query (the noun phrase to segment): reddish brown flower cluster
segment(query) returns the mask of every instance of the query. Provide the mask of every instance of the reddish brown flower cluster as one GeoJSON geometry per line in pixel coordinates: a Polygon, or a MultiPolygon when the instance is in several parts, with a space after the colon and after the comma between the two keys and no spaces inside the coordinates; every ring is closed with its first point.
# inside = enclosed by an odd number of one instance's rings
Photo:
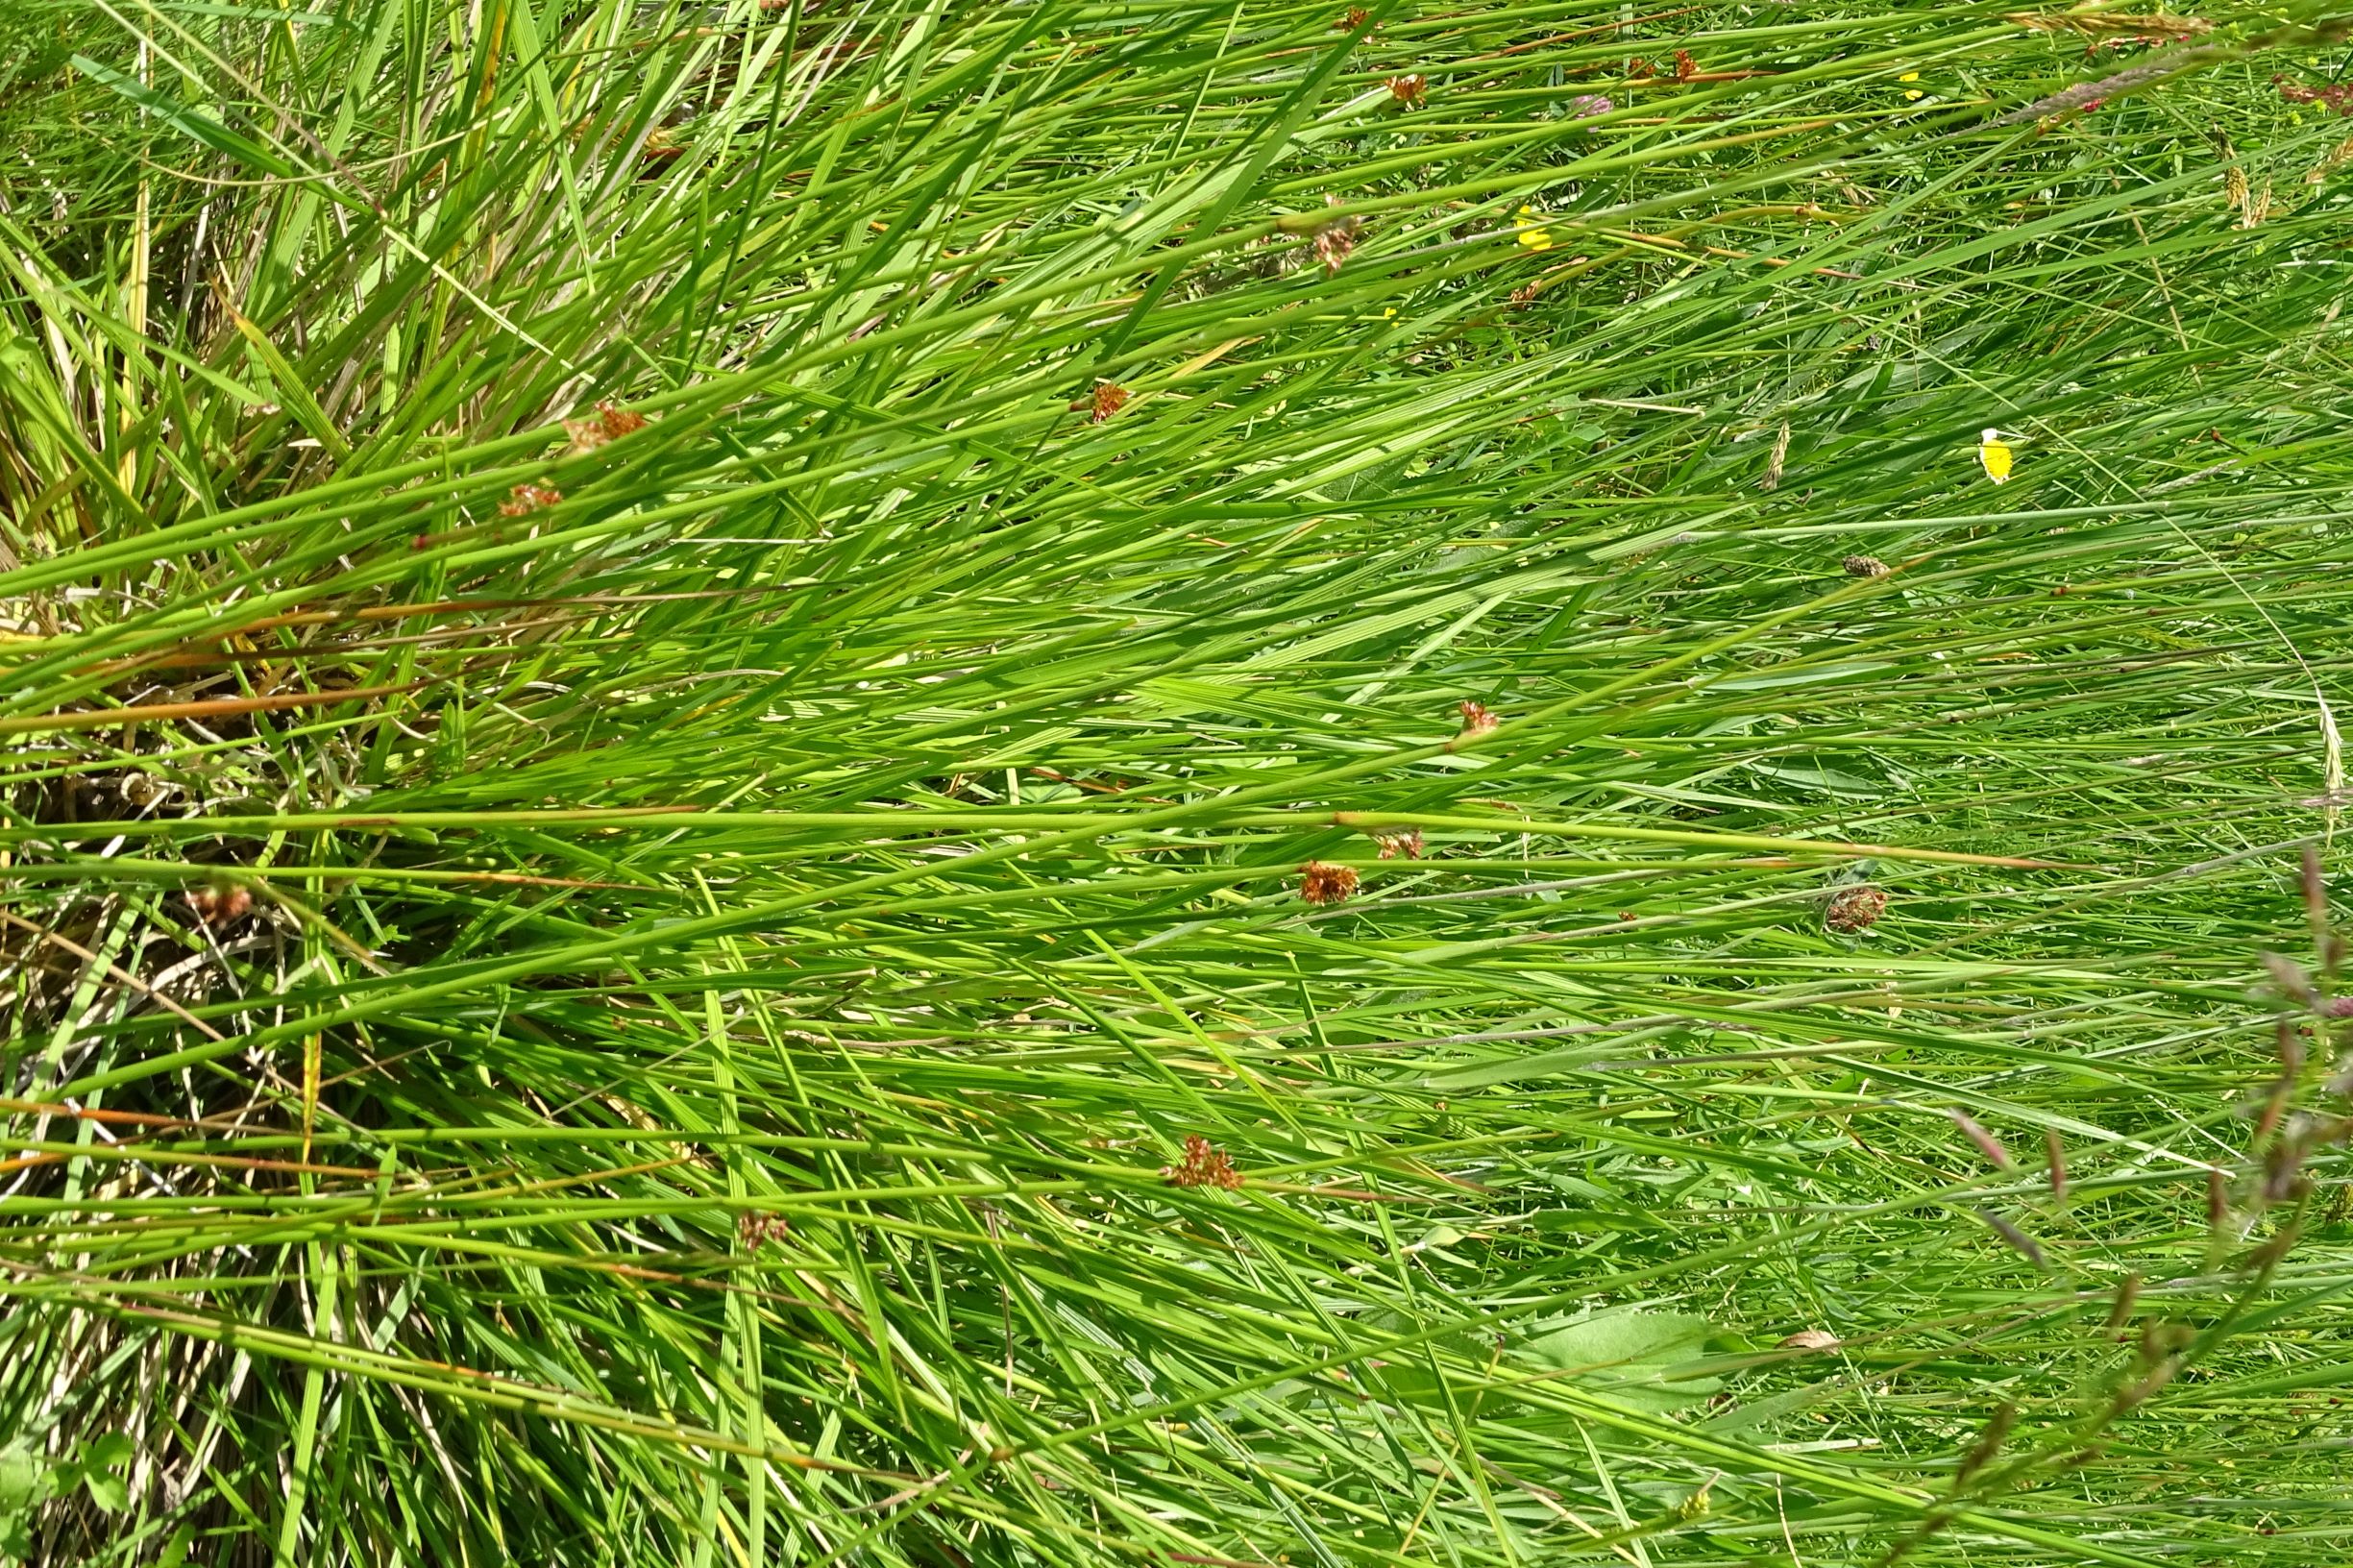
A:
{"type": "Polygon", "coordinates": [[[2282,99],[2292,104],[2317,104],[2339,114],[2353,116],[2353,83],[2344,83],[2314,87],[2292,82],[2283,75],[2275,75],[2272,80],[2282,99]]]}
{"type": "Polygon", "coordinates": [[[554,487],[526,482],[511,487],[509,501],[501,503],[499,510],[503,516],[522,517],[559,503],[564,500],[562,493],[554,487]]]}
{"type": "Polygon", "coordinates": [[[1427,78],[1419,74],[1405,74],[1387,79],[1385,86],[1393,100],[1399,105],[1413,106],[1421,104],[1426,97],[1427,78]]]}
{"type": "Polygon", "coordinates": [[[1839,892],[1830,898],[1825,912],[1825,924],[1832,932],[1843,934],[1858,933],[1871,927],[1881,918],[1888,902],[1888,895],[1883,890],[1868,887],[1850,887],[1839,892]]]}
{"type": "Polygon", "coordinates": [[[738,1217],[738,1241],[748,1250],[756,1251],[769,1242],[782,1242],[790,1234],[790,1224],[783,1216],[746,1211],[738,1217]]]}
{"type": "Polygon", "coordinates": [[[188,903],[202,924],[216,930],[225,929],[245,917],[252,907],[253,899],[251,892],[243,886],[229,885],[205,887],[190,891],[186,895],[188,903]]]}
{"type": "Polygon", "coordinates": [[[1501,719],[1479,701],[1466,699],[1458,705],[1462,723],[1458,738],[1469,738],[1486,734],[1498,728],[1501,723],[1501,719]]]}
{"type": "Polygon", "coordinates": [[[1302,867],[1299,895],[1304,901],[1317,905],[1336,905],[1344,901],[1359,890],[1360,874],[1351,867],[1312,860],[1302,867]]]}
{"type": "Polygon", "coordinates": [[[608,443],[645,428],[648,422],[644,416],[607,402],[599,402],[594,417],[563,421],[569,439],[568,455],[578,455],[594,451],[608,443]]]}
{"type": "Polygon", "coordinates": [[[1360,6],[1350,8],[1334,20],[1332,27],[1335,31],[1353,32],[1362,27],[1371,18],[1368,9],[1360,6]]]}
{"type": "Polygon", "coordinates": [[[1841,566],[1849,576],[1876,578],[1888,576],[1891,570],[1887,563],[1877,557],[1865,554],[1851,554],[1844,558],[1841,566]]]}
{"type": "Polygon", "coordinates": [[[1400,856],[1409,859],[1420,859],[1425,847],[1423,833],[1417,828],[1375,832],[1371,835],[1378,849],[1379,859],[1385,860],[1400,856]]]}
{"type": "Polygon", "coordinates": [[[1698,68],[1693,56],[1687,50],[1676,50],[1675,55],[1675,81],[1689,83],[1698,75],[1698,68]]]}
{"type": "Polygon", "coordinates": [[[1228,1156],[1197,1133],[1185,1138],[1181,1164],[1162,1167],[1161,1175],[1172,1185],[1183,1188],[1212,1186],[1229,1189],[1239,1188],[1243,1184],[1243,1176],[1234,1168],[1228,1156]]]}
{"type": "Polygon", "coordinates": [[[1097,384],[1088,398],[1072,403],[1069,406],[1073,411],[1088,410],[1091,423],[1100,424],[1112,418],[1129,402],[1132,395],[1128,389],[1115,383],[1106,381],[1097,384]]]}
{"type": "MultiPolygon", "coordinates": [[[[1352,215],[1333,221],[1317,230],[1312,240],[1312,249],[1328,277],[1336,275],[1354,250],[1360,220],[1352,215]]],[[[1326,198],[1330,204],[1336,205],[1336,198],[1326,198]]]]}

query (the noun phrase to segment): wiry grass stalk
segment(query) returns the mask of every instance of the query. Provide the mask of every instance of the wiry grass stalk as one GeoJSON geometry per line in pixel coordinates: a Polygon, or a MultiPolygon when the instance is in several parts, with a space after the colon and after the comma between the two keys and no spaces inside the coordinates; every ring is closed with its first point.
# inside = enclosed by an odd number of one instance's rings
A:
{"type": "Polygon", "coordinates": [[[2340,911],[2353,452],[2344,298],[2347,27],[2327,8],[1432,6],[376,0],[301,10],[46,0],[0,15],[0,1556],[45,1563],[1536,1564],[2337,1562],[2342,1556],[2349,1107],[2340,911]],[[1989,426],[2017,454],[1999,486],[1975,455],[1989,426]]]}

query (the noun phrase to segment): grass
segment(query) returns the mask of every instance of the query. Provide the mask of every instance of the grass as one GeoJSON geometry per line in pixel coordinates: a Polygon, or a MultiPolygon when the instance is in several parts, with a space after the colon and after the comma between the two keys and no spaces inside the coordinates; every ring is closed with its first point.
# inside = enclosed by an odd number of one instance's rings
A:
{"type": "Polygon", "coordinates": [[[2353,1266],[2340,943],[2353,498],[2346,26],[2306,0],[2167,17],[1993,6],[1335,6],[359,0],[325,8],[23,0],[0,20],[0,1554],[43,1563],[1527,1564],[2340,1562],[2353,1266]],[[2018,454],[1996,487],[1973,450],[1991,425],[2018,454]]]}

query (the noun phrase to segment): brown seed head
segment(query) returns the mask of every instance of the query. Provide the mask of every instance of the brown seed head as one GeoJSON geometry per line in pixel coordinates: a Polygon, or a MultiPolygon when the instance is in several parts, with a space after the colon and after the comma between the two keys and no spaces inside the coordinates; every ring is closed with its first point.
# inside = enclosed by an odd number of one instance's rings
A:
{"type": "Polygon", "coordinates": [[[1850,887],[1839,892],[1830,898],[1825,913],[1825,924],[1831,931],[1842,934],[1852,934],[1868,929],[1879,919],[1887,905],[1888,895],[1884,891],[1870,887],[1850,887]]]}
{"type": "Polygon", "coordinates": [[[646,428],[649,420],[643,415],[606,401],[598,403],[593,416],[563,421],[569,438],[568,455],[577,455],[594,451],[610,442],[646,428]]]}
{"type": "Polygon", "coordinates": [[[1316,232],[1312,240],[1312,249],[1328,277],[1336,275],[1353,252],[1359,221],[1352,216],[1327,225],[1316,232]]]}
{"type": "Polygon", "coordinates": [[[2198,36],[2212,30],[2213,23],[2204,19],[2163,13],[2137,13],[2079,10],[2061,12],[2013,12],[2003,18],[2013,25],[2032,31],[2050,32],[2070,31],[2089,35],[2131,35],[2140,42],[2174,41],[2198,36]]]}
{"type": "Polygon", "coordinates": [[[1315,905],[1336,905],[1344,901],[1358,892],[1360,877],[1355,868],[1311,860],[1302,867],[1299,894],[1303,900],[1315,905]]]}
{"type": "Polygon", "coordinates": [[[1418,828],[1375,832],[1372,837],[1379,850],[1379,859],[1386,860],[1399,856],[1409,859],[1420,859],[1424,849],[1424,836],[1418,828]]]}
{"type": "Polygon", "coordinates": [[[1362,27],[1370,18],[1370,12],[1364,7],[1351,7],[1335,19],[1332,25],[1334,31],[1353,32],[1362,27]]]}
{"type": "Polygon", "coordinates": [[[232,926],[249,913],[253,902],[251,892],[242,885],[199,887],[186,894],[191,910],[206,926],[218,930],[232,926]]]}
{"type": "Polygon", "coordinates": [[[1459,705],[1462,722],[1460,737],[1465,738],[1486,734],[1498,728],[1501,723],[1500,718],[1477,700],[1464,700],[1459,705]]]}
{"type": "Polygon", "coordinates": [[[1093,389],[1088,402],[1091,423],[1101,424],[1115,415],[1130,401],[1131,393],[1123,386],[1111,382],[1100,382],[1093,389]]]}
{"type": "Polygon", "coordinates": [[[756,1251],[769,1242],[782,1242],[790,1234],[790,1224],[783,1216],[748,1211],[739,1215],[738,1230],[739,1241],[748,1250],[756,1251]]]}
{"type": "Polygon", "coordinates": [[[2282,99],[2292,104],[2316,104],[2341,115],[2353,115],[2353,83],[2338,84],[2315,87],[2293,83],[2280,75],[2274,75],[2273,82],[2282,99]]]}
{"type": "Polygon", "coordinates": [[[2321,184],[2331,175],[2349,162],[2353,162],[2353,137],[2349,137],[2326,153],[2303,177],[2304,183],[2314,184],[2321,184]]]}
{"type": "Polygon", "coordinates": [[[1955,1124],[1995,1165],[2005,1170],[2013,1168],[2014,1162],[2008,1150],[1996,1136],[1973,1118],[1955,1107],[1948,1111],[1955,1124]]]}
{"type": "Polygon", "coordinates": [[[1161,1175],[1173,1186],[1188,1188],[1211,1186],[1231,1189],[1243,1186],[1243,1178],[1233,1166],[1228,1156],[1199,1134],[1186,1137],[1183,1146],[1183,1159],[1178,1164],[1162,1167],[1161,1175]]]}
{"type": "Polygon", "coordinates": [[[503,515],[513,517],[525,516],[561,502],[564,499],[562,493],[553,487],[526,482],[513,486],[510,491],[510,501],[501,503],[499,510],[503,515]]]}
{"type": "Polygon", "coordinates": [[[1401,105],[1418,105],[1425,100],[1428,80],[1422,74],[1403,74],[1386,80],[1385,85],[1394,102],[1401,105]]]}
{"type": "Polygon", "coordinates": [[[1770,491],[1777,488],[1783,476],[1792,431],[1790,424],[1784,421],[1778,429],[1775,442],[1770,453],[1766,472],[1759,483],[1759,488],[1770,491]]]}
{"type": "Polygon", "coordinates": [[[1885,576],[1892,571],[1886,562],[1876,557],[1865,554],[1852,554],[1844,558],[1842,565],[1844,571],[1850,576],[1874,578],[1885,576]]]}

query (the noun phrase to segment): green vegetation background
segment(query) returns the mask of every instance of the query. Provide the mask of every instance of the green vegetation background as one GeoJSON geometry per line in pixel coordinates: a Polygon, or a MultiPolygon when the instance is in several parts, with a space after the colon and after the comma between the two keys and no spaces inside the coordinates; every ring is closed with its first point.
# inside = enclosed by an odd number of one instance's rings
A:
{"type": "Polygon", "coordinates": [[[1793,1564],[2341,1563],[2352,1253],[2335,938],[2353,534],[2347,291],[2353,188],[2347,24],[2325,5],[2214,3],[2191,17],[1979,4],[1724,5],[806,0],[16,0],[0,11],[0,1552],[43,1564],[1793,1564]],[[1975,460],[1987,426],[2017,453],[2006,486],[1975,460]]]}

